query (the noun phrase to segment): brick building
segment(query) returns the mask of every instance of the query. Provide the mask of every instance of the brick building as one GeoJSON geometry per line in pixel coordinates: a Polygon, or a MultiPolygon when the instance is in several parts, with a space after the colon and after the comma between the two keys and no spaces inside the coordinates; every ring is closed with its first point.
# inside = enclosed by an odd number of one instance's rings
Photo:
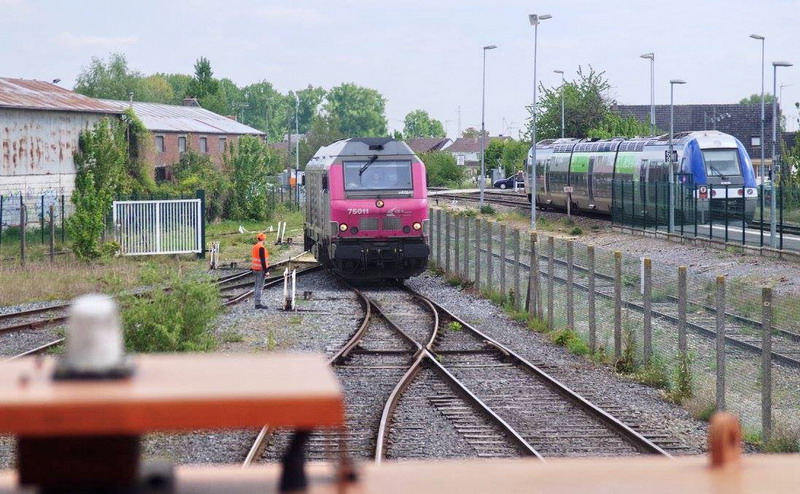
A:
{"type": "Polygon", "coordinates": [[[182,154],[189,151],[207,155],[219,169],[222,165],[226,147],[235,143],[240,136],[249,135],[264,139],[265,134],[257,129],[242,124],[232,119],[201,108],[194,98],[186,98],[183,106],[153,103],[115,101],[103,100],[123,112],[129,106],[153,136],[149,142],[140,144],[139,154],[142,160],[152,166],[153,175],[158,181],[169,178],[171,165],[179,161],[182,154]]]}

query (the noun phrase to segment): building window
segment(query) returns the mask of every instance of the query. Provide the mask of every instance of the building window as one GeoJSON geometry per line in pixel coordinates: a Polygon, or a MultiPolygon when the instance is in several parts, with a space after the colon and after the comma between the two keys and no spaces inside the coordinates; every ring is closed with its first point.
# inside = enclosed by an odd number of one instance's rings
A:
{"type": "Polygon", "coordinates": [[[155,179],[157,183],[159,183],[167,180],[168,177],[167,172],[167,168],[164,166],[159,166],[155,167],[155,179]]]}
{"type": "Polygon", "coordinates": [[[208,152],[207,138],[205,137],[200,137],[199,140],[199,149],[200,153],[207,154],[208,152]]]}
{"type": "Polygon", "coordinates": [[[181,135],[178,139],[178,143],[179,153],[185,153],[187,148],[186,145],[186,137],[181,135]]]}
{"type": "Polygon", "coordinates": [[[165,145],[164,136],[156,136],[155,138],[156,152],[160,154],[161,153],[165,152],[165,145]]]}
{"type": "Polygon", "coordinates": [[[226,141],[226,137],[220,137],[219,140],[219,151],[220,153],[224,153],[225,151],[226,141]]]}

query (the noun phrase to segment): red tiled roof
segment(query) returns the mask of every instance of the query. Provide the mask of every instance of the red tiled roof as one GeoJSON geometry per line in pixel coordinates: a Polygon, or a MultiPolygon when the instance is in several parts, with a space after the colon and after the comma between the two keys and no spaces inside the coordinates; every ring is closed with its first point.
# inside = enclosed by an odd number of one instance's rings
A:
{"type": "Polygon", "coordinates": [[[0,78],[0,108],[12,108],[38,110],[71,111],[75,112],[121,114],[120,110],[111,105],[99,100],[78,94],[50,83],[42,81],[7,78],[0,78]]]}

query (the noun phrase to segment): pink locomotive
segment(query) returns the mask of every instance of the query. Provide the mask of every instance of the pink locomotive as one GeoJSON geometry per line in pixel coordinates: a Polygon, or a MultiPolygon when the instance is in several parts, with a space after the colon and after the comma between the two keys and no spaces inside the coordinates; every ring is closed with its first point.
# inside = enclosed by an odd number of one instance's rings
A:
{"type": "Polygon", "coordinates": [[[429,255],[426,234],[428,215],[426,176],[424,164],[404,142],[388,138],[352,138],[338,141],[319,149],[305,169],[306,201],[305,246],[313,252],[318,261],[330,269],[348,279],[363,280],[406,278],[417,275],[426,269],[429,255]]]}

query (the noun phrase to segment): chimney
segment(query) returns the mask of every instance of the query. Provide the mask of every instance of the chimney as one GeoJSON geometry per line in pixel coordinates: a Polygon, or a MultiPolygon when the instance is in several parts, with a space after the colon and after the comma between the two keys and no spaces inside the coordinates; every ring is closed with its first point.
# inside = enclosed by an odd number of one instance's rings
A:
{"type": "Polygon", "coordinates": [[[200,107],[199,103],[196,98],[192,97],[185,97],[183,100],[183,106],[196,107],[200,107]]]}

